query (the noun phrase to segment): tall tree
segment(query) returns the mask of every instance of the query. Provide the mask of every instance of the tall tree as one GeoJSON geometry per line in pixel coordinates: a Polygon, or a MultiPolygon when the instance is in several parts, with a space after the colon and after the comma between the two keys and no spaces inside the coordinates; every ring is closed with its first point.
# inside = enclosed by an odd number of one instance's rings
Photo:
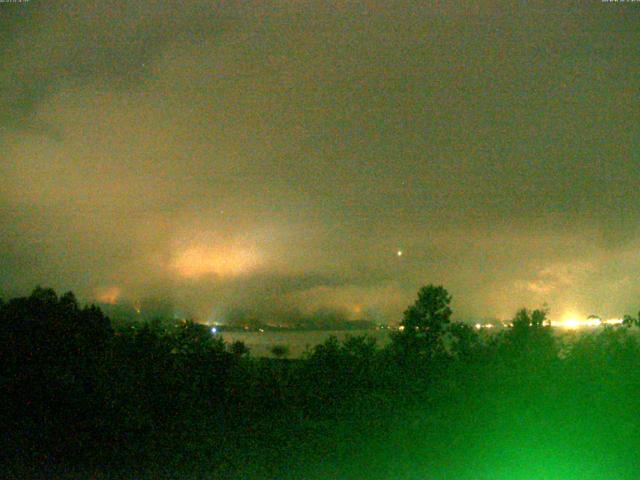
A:
{"type": "Polygon", "coordinates": [[[418,293],[418,297],[414,304],[405,311],[403,320],[401,324],[404,328],[404,332],[426,332],[432,335],[436,336],[443,332],[449,323],[452,312],[450,305],[452,298],[444,287],[438,286],[430,285],[421,288],[418,293]]]}
{"type": "Polygon", "coordinates": [[[392,336],[392,348],[402,357],[422,356],[433,357],[443,352],[444,346],[442,340],[449,324],[452,313],[450,306],[452,297],[444,287],[430,284],[421,288],[418,293],[418,299],[406,310],[398,332],[392,336]]]}
{"type": "Polygon", "coordinates": [[[538,309],[531,311],[523,307],[517,312],[512,321],[512,327],[507,333],[505,337],[505,345],[508,350],[508,354],[513,361],[526,359],[523,364],[539,365],[541,362],[545,362],[557,356],[557,342],[553,335],[550,324],[547,320],[547,311],[544,309],[538,309]]]}

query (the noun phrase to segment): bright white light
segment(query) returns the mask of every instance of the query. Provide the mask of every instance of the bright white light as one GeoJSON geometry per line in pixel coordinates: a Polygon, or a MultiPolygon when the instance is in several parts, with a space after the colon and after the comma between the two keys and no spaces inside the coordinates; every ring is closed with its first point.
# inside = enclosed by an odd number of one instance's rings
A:
{"type": "Polygon", "coordinates": [[[587,319],[581,314],[574,311],[568,311],[558,320],[553,320],[549,322],[552,327],[564,329],[573,330],[584,327],[588,326],[592,319],[587,319]]]}
{"type": "Polygon", "coordinates": [[[613,319],[608,319],[603,322],[604,323],[608,325],[620,325],[623,323],[623,319],[621,318],[611,318],[613,319]]]}
{"type": "Polygon", "coordinates": [[[403,255],[403,251],[402,250],[398,250],[397,252],[397,256],[399,257],[403,255]]]}
{"type": "Polygon", "coordinates": [[[585,326],[594,327],[600,326],[602,322],[599,318],[588,318],[584,323],[585,326]]]}
{"type": "Polygon", "coordinates": [[[581,321],[575,318],[570,318],[563,320],[561,326],[565,328],[572,329],[579,328],[577,327],[581,326],[581,321]]]}
{"type": "Polygon", "coordinates": [[[217,326],[216,328],[215,326],[211,328],[211,332],[212,334],[216,334],[218,330],[217,331],[217,326]]]}
{"type": "Polygon", "coordinates": [[[494,328],[494,325],[490,323],[476,323],[474,326],[475,329],[478,330],[486,329],[490,329],[494,328]]]}
{"type": "Polygon", "coordinates": [[[570,316],[562,320],[551,321],[551,326],[558,328],[570,329],[587,328],[593,328],[601,326],[603,324],[617,324],[622,323],[622,319],[612,319],[604,321],[596,317],[591,317],[583,320],[575,316],[570,316]]]}

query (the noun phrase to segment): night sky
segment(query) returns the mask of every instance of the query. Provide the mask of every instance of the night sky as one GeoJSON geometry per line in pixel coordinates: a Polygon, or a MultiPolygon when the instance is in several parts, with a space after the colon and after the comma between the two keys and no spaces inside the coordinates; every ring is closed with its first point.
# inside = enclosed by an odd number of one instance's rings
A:
{"type": "Polygon", "coordinates": [[[442,284],[452,293],[455,318],[511,317],[518,307],[548,304],[551,318],[593,314],[611,318],[640,310],[640,3],[603,3],[599,0],[536,2],[457,1],[453,2],[368,1],[363,3],[317,1],[241,2],[72,1],[0,3],[0,296],[26,294],[37,284],[76,292],[82,301],[131,302],[158,296],[201,320],[219,320],[236,309],[259,311],[268,316],[295,310],[339,309],[351,318],[370,317],[396,323],[422,284],[442,284]]]}

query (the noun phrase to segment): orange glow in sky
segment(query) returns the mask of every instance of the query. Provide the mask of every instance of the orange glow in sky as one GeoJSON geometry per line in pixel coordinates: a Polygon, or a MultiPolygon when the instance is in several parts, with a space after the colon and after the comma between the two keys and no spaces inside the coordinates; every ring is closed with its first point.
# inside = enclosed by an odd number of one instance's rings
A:
{"type": "Polygon", "coordinates": [[[96,294],[96,299],[100,302],[106,304],[115,304],[120,297],[121,293],[121,288],[116,286],[112,286],[108,287],[104,287],[97,289],[96,294]]]}
{"type": "Polygon", "coordinates": [[[206,275],[231,276],[248,272],[253,270],[258,266],[259,262],[258,256],[253,250],[246,248],[215,246],[216,247],[204,246],[197,246],[188,248],[178,253],[174,258],[170,265],[171,269],[175,271],[181,276],[185,278],[198,278],[206,275]]]}

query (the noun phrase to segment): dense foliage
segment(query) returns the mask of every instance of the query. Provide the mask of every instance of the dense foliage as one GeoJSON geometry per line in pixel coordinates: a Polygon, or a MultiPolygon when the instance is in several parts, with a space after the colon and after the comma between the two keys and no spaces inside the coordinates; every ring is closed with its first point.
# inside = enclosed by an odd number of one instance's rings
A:
{"type": "Polygon", "coordinates": [[[0,302],[0,370],[3,478],[114,478],[343,479],[633,479],[638,474],[640,434],[640,345],[631,326],[604,328],[571,340],[555,335],[546,323],[546,312],[522,310],[515,315],[512,329],[485,337],[466,325],[451,321],[450,295],[441,287],[422,288],[388,347],[380,349],[370,337],[351,337],[341,343],[334,337],[310,350],[304,359],[290,359],[285,345],[274,347],[274,358],[254,358],[242,343],[227,345],[202,325],[191,322],[132,325],[115,329],[97,307],[80,307],[71,293],[59,297],[52,290],[38,288],[29,297],[0,302]]]}

